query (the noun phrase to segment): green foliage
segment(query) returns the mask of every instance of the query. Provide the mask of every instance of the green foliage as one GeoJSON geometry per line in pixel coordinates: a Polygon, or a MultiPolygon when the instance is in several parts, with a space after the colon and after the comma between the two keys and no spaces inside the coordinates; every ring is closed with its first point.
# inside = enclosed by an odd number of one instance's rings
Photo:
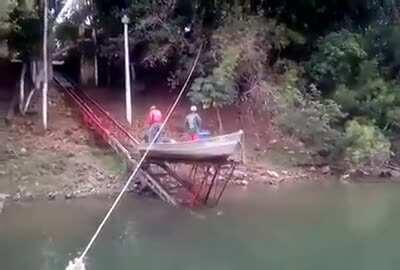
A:
{"type": "Polygon", "coordinates": [[[290,69],[286,74],[286,85],[279,94],[278,104],[280,111],[278,118],[278,122],[282,129],[290,134],[294,135],[302,140],[319,152],[332,152],[335,145],[341,134],[335,127],[345,116],[342,112],[340,106],[333,101],[328,99],[322,101],[319,97],[319,91],[312,85],[307,89],[309,94],[305,94],[300,88],[304,88],[303,83],[299,78],[299,70],[290,69]]]}
{"type": "Polygon", "coordinates": [[[79,37],[79,32],[78,27],[74,24],[68,22],[64,22],[64,23],[57,25],[55,36],[56,39],[62,41],[76,41],[79,37]]]}
{"type": "Polygon", "coordinates": [[[335,85],[351,81],[353,77],[357,75],[359,71],[359,64],[366,59],[367,54],[361,45],[361,35],[353,33],[346,30],[341,30],[343,31],[331,33],[321,40],[318,44],[316,53],[313,54],[310,61],[306,64],[306,69],[313,80],[317,82],[321,85],[329,85],[334,87],[335,85]]]}
{"type": "Polygon", "coordinates": [[[387,126],[389,126],[398,131],[399,129],[400,131],[400,107],[397,106],[390,109],[386,112],[387,120],[387,126]]]}
{"type": "Polygon", "coordinates": [[[190,0],[177,0],[175,11],[175,15],[181,18],[182,24],[182,26],[189,24],[192,20],[194,15],[194,1],[190,0]]]}
{"type": "Polygon", "coordinates": [[[344,150],[344,159],[351,168],[359,167],[365,165],[379,165],[390,159],[390,149],[391,145],[378,128],[370,124],[361,124],[356,121],[350,121],[346,124],[345,133],[339,146],[344,150]]]}
{"type": "Polygon", "coordinates": [[[279,123],[283,130],[297,137],[320,153],[331,153],[341,134],[334,126],[345,116],[340,110],[340,106],[331,100],[319,101],[321,100],[305,100],[305,106],[299,107],[288,107],[278,118],[279,123]]]}
{"type": "Polygon", "coordinates": [[[202,104],[204,108],[215,107],[221,107],[232,104],[235,102],[238,96],[238,92],[235,86],[235,71],[237,67],[239,58],[237,47],[231,47],[226,49],[222,57],[222,61],[218,67],[216,67],[211,75],[204,78],[202,77],[198,78],[194,81],[188,94],[191,101],[196,104],[202,104]]]}
{"type": "Polygon", "coordinates": [[[389,78],[394,78],[398,77],[398,71],[400,67],[400,27],[398,24],[388,25],[372,24],[366,31],[363,38],[363,45],[366,49],[369,55],[373,55],[376,59],[381,73],[389,78]]]}
{"type": "Polygon", "coordinates": [[[175,2],[171,1],[155,1],[149,5],[147,1],[141,0],[136,0],[135,3],[131,3],[129,11],[132,18],[134,18],[134,27],[132,33],[134,36],[135,40],[139,40],[143,44],[147,44],[145,54],[141,62],[147,67],[153,68],[168,65],[175,59],[180,57],[186,50],[187,44],[182,34],[182,24],[181,26],[182,17],[175,17],[175,2]]]}
{"type": "Polygon", "coordinates": [[[339,104],[340,104],[343,110],[351,115],[355,115],[358,113],[359,109],[359,103],[357,99],[357,93],[348,89],[345,84],[340,84],[337,88],[333,96],[333,99],[339,104]]]}
{"type": "Polygon", "coordinates": [[[10,29],[9,15],[12,10],[17,6],[17,2],[13,0],[2,0],[4,1],[0,1],[0,39],[5,38],[7,35],[10,29]]]}
{"type": "Polygon", "coordinates": [[[103,0],[95,1],[96,8],[95,17],[96,25],[99,35],[99,49],[101,56],[113,61],[116,55],[123,56],[123,46],[118,46],[118,43],[122,43],[122,31],[121,18],[126,11],[130,19],[130,47],[133,51],[136,45],[139,45],[140,49],[139,57],[134,58],[137,64],[141,64],[147,68],[155,68],[164,67],[172,63],[174,59],[179,58],[185,50],[186,43],[181,32],[179,24],[180,18],[175,17],[175,1],[170,0],[166,1],[160,1],[134,0],[126,1],[124,5],[119,1],[103,0]],[[113,36],[113,40],[108,38],[113,36]]]}
{"type": "Polygon", "coordinates": [[[300,106],[304,106],[304,97],[302,92],[300,89],[304,88],[304,82],[305,81],[301,80],[302,72],[299,67],[291,67],[284,75],[284,86],[281,91],[279,95],[279,104],[281,104],[283,111],[287,107],[291,107],[295,108],[300,106]]]}
{"type": "MultiPolygon", "coordinates": [[[[346,166],[353,169],[366,165],[380,165],[387,161],[390,156],[390,144],[378,127],[372,125],[369,121],[369,117],[360,118],[358,121],[352,120],[347,123],[344,132],[341,131],[340,125],[346,116],[342,111],[340,105],[334,101],[329,99],[321,99],[316,88],[312,86],[305,88],[304,83],[301,79],[301,72],[291,69],[286,74],[286,85],[280,93],[278,103],[281,109],[278,118],[278,122],[283,130],[299,138],[318,152],[323,153],[337,161],[345,161],[346,166]]],[[[359,110],[360,104],[356,96],[347,94],[355,94],[355,92],[349,90],[342,84],[336,92],[336,99],[348,111],[359,110]]],[[[387,112],[388,117],[395,124],[400,118],[400,112],[397,107],[387,112]]],[[[368,114],[364,113],[359,114],[364,116],[368,114]]]]}
{"type": "Polygon", "coordinates": [[[36,12],[23,9],[24,8],[16,7],[9,15],[10,30],[8,36],[8,45],[10,50],[14,53],[19,54],[22,58],[39,56],[40,52],[40,48],[42,33],[42,25],[40,17],[38,16],[36,12]]]}
{"type": "Polygon", "coordinates": [[[394,14],[398,8],[399,1],[353,0],[344,1],[330,0],[301,0],[297,1],[287,0],[270,0],[268,1],[261,1],[263,6],[264,13],[270,16],[277,17],[291,27],[305,31],[310,35],[320,35],[337,29],[346,26],[353,26],[359,28],[363,28],[373,21],[379,21],[383,23],[389,22],[395,18],[394,14]]]}
{"type": "MultiPolygon", "coordinates": [[[[238,89],[239,95],[248,90],[257,87],[265,78],[271,60],[274,54],[281,51],[291,44],[304,42],[305,40],[301,34],[289,29],[284,25],[279,23],[275,20],[265,18],[261,16],[248,16],[244,15],[239,18],[237,14],[227,11],[220,26],[213,33],[210,39],[209,46],[209,50],[203,55],[196,75],[204,78],[216,72],[218,78],[218,67],[225,71],[223,59],[227,60],[224,54],[226,50],[235,50],[238,57],[236,66],[232,81],[233,87],[238,89]]],[[[178,85],[182,83],[185,75],[187,74],[187,63],[193,62],[184,57],[183,60],[178,62],[177,70],[170,79],[170,85],[178,85]]],[[[193,58],[193,53],[189,58],[193,58]]]]}
{"type": "Polygon", "coordinates": [[[280,51],[292,44],[304,44],[305,38],[300,34],[273,19],[266,19],[260,16],[246,16],[240,19],[235,16],[231,15],[224,18],[222,26],[215,31],[213,36],[213,40],[217,47],[222,48],[235,45],[242,49],[242,57],[249,62],[265,64],[265,63],[271,55],[272,51],[280,51]]]}
{"type": "Polygon", "coordinates": [[[340,104],[345,112],[349,113],[352,116],[363,116],[367,117],[383,129],[393,126],[395,117],[393,118],[395,110],[400,104],[400,88],[396,83],[387,81],[382,78],[379,73],[377,63],[374,59],[370,61],[365,61],[360,64],[360,71],[354,81],[353,85],[349,86],[342,84],[337,88],[334,94],[334,100],[340,104]]]}
{"type": "Polygon", "coordinates": [[[392,51],[389,55],[395,56],[388,41],[382,42],[382,37],[378,38],[372,38],[376,33],[369,29],[365,35],[355,34],[345,30],[340,32],[331,33],[320,42],[315,53],[312,56],[306,67],[310,77],[317,81],[321,87],[327,92],[333,92],[332,96],[335,101],[342,106],[344,112],[348,113],[350,117],[366,117],[372,122],[384,130],[396,127],[395,116],[396,109],[400,104],[400,89],[398,83],[392,80],[388,80],[383,74],[386,68],[393,70],[393,66],[382,67],[387,50],[392,51]],[[373,40],[377,41],[376,44],[370,44],[373,40]]]}

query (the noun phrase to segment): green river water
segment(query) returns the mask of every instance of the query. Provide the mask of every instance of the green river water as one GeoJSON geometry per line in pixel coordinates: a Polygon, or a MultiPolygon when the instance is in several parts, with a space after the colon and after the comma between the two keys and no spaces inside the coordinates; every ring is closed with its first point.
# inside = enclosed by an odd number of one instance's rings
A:
{"type": "MultiPolygon", "coordinates": [[[[138,198],[129,193],[123,201],[87,256],[87,270],[161,270],[232,270],[236,269],[317,270],[361,269],[366,270],[400,269],[400,185],[384,184],[332,184],[322,185],[281,187],[278,191],[263,186],[246,189],[229,190],[221,205],[216,208],[194,211],[170,208],[157,200],[138,198]]],[[[0,270],[64,270],[68,260],[74,257],[87,243],[111,203],[109,200],[84,199],[67,202],[63,200],[8,206],[0,217],[0,270]]]]}

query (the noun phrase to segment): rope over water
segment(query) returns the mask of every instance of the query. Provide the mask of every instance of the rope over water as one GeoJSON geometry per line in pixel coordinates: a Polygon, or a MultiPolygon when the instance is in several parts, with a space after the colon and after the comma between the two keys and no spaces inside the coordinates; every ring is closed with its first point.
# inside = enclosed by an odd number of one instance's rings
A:
{"type": "Polygon", "coordinates": [[[147,148],[145,152],[139,161],[135,169],[132,173],[121,191],[114,202],[102,221],[94,234],[86,247],[80,257],[76,258],[72,261],[71,260],[65,270],[86,270],[83,260],[94,243],[108,219],[116,207],[129,186],[131,182],[139,170],[142,164],[146,158],[151,148],[154,144],[157,139],[160,135],[179,102],[183,95],[186,88],[189,83],[193,73],[198,63],[202,49],[203,45],[201,45],[192,67],[188,76],[186,80],[175,101],[168,112],[166,117],[156,135],[150,143],[147,148]]]}

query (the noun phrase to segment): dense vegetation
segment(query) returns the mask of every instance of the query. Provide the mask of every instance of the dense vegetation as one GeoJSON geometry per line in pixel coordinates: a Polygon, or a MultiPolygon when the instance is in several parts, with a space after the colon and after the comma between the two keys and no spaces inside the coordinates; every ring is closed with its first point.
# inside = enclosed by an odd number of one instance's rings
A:
{"type": "MultiPolygon", "coordinates": [[[[181,85],[200,44],[204,44],[204,51],[188,96],[194,102],[216,110],[222,132],[224,124],[219,112],[222,107],[246,101],[253,103],[255,108],[275,118],[282,129],[305,142],[322,156],[349,168],[353,168],[365,165],[380,165],[398,152],[396,142],[400,127],[400,1],[396,0],[238,0],[125,0],[94,0],[92,5],[84,4],[75,12],[72,18],[55,26],[58,48],[69,48],[69,53],[93,51],[106,66],[111,66],[122,59],[121,16],[125,13],[130,16],[132,54],[136,66],[161,72],[173,89],[181,85]],[[96,43],[75,42],[78,36],[76,28],[86,22],[85,28],[96,31],[97,37],[96,43]]],[[[26,44],[38,44],[40,13],[35,13],[36,9],[22,8],[21,2],[36,2],[30,1],[10,1],[10,5],[1,9],[0,20],[6,22],[0,30],[2,36],[7,38],[11,48],[28,58],[35,54],[34,48],[26,44]]]]}

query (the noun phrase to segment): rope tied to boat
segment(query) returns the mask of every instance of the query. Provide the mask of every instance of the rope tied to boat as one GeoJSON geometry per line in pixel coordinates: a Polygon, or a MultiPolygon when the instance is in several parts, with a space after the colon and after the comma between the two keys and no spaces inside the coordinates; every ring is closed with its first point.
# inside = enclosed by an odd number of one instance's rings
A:
{"type": "Polygon", "coordinates": [[[136,167],[129,177],[123,188],[117,197],[109,210],[102,221],[86,247],[81,255],[70,262],[66,268],[66,270],[85,270],[84,259],[100,233],[102,229],[116,207],[132,181],[138,172],[141,166],[147,157],[152,147],[163,130],[175,109],[181,99],[197,65],[202,51],[203,43],[200,47],[191,69],[186,80],[173,104],[170,108],[167,114],[158,131],[150,143],[147,147],[143,155],[139,161],[136,167]]]}

